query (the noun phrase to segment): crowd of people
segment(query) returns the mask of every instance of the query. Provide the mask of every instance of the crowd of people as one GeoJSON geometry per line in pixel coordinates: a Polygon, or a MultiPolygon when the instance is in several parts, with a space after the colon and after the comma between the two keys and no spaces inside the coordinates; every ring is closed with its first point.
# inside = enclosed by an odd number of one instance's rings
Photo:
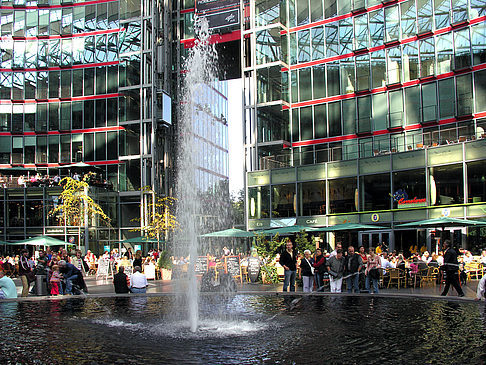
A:
{"type": "MultiPolygon", "coordinates": [[[[386,282],[389,278],[389,270],[398,268],[411,277],[416,277],[431,267],[437,268],[440,273],[437,278],[445,283],[444,289],[441,295],[447,295],[451,285],[460,297],[465,296],[460,284],[464,285],[467,277],[467,264],[473,262],[473,257],[469,251],[463,250],[456,252],[448,239],[443,242],[443,251],[431,254],[427,251],[415,252],[406,260],[402,252],[388,252],[387,247],[383,244],[376,248],[370,248],[367,253],[362,245],[356,253],[354,246],[350,245],[345,252],[341,243],[337,243],[335,249],[329,254],[318,247],[313,255],[309,250],[305,250],[302,256],[298,254],[291,240],[287,239],[285,243],[285,248],[278,258],[279,264],[284,268],[284,278],[283,291],[295,291],[295,284],[297,275],[301,279],[304,292],[322,291],[326,288],[328,282],[330,293],[341,293],[344,281],[348,293],[365,291],[372,293],[378,293],[380,280],[386,282]]],[[[478,300],[484,296],[484,276],[478,287],[478,300]]],[[[486,250],[483,250],[478,262],[486,268],[486,250]]]]}
{"type": "Polygon", "coordinates": [[[143,266],[150,264],[155,264],[160,254],[159,250],[150,250],[147,256],[142,258],[141,251],[133,253],[131,248],[122,253],[115,249],[111,251],[106,251],[98,257],[88,250],[84,257],[79,249],[69,254],[67,250],[62,248],[55,252],[47,247],[46,251],[42,250],[38,251],[36,257],[32,256],[27,249],[23,249],[19,255],[0,257],[0,298],[17,298],[17,291],[11,277],[16,277],[20,278],[22,285],[21,297],[26,297],[30,294],[45,295],[72,295],[84,293],[88,291],[84,278],[88,275],[96,273],[96,268],[100,260],[107,260],[113,271],[117,271],[113,280],[116,293],[135,292],[144,292],[146,285],[146,277],[143,273],[143,266]],[[126,267],[133,268],[131,275],[127,276],[124,272],[126,267]],[[124,282],[126,287],[120,284],[124,282]],[[120,280],[121,276],[125,280],[120,280]]]}

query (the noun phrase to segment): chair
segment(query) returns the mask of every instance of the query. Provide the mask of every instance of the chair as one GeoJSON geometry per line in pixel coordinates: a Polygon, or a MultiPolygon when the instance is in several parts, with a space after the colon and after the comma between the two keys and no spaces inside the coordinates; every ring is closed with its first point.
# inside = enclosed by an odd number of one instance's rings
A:
{"type": "Polygon", "coordinates": [[[422,283],[433,283],[435,280],[436,276],[433,275],[435,268],[438,272],[438,268],[430,267],[429,267],[426,269],[421,271],[421,275],[420,280],[421,278],[420,285],[422,285],[422,283]]]}
{"type": "Polygon", "coordinates": [[[397,285],[397,289],[399,289],[403,282],[403,286],[406,286],[406,278],[405,273],[402,269],[396,268],[389,268],[391,269],[387,269],[387,270],[389,274],[389,279],[387,287],[388,288],[392,285],[397,285]]]}
{"type": "Polygon", "coordinates": [[[481,279],[482,275],[482,264],[475,262],[471,262],[466,264],[465,263],[465,268],[468,274],[468,279],[474,279],[476,280],[481,279]]]}

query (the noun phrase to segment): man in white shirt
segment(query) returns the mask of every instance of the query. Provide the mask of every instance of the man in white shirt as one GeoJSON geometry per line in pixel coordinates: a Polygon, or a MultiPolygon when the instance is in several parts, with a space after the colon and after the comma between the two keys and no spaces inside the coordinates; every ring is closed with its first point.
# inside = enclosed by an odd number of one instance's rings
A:
{"type": "Polygon", "coordinates": [[[139,266],[135,266],[133,270],[135,270],[134,271],[130,278],[130,289],[132,293],[146,293],[146,288],[148,284],[147,281],[146,275],[141,272],[141,267],[139,266]]]}
{"type": "Polygon", "coordinates": [[[329,257],[331,257],[336,256],[337,252],[337,250],[342,250],[342,244],[340,243],[336,243],[335,249],[331,252],[329,257]]]}
{"type": "Polygon", "coordinates": [[[381,259],[381,266],[383,270],[383,274],[386,275],[386,269],[389,268],[395,268],[396,266],[388,260],[388,255],[386,252],[382,254],[381,259]]]}

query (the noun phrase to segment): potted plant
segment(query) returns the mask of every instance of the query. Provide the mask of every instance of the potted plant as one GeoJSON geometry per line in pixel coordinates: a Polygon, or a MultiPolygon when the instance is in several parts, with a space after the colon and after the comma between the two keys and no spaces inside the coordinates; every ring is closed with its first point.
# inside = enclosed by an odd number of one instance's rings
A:
{"type": "Polygon", "coordinates": [[[168,251],[164,250],[165,251],[162,251],[157,262],[157,265],[160,270],[162,280],[166,281],[167,280],[171,280],[172,272],[172,262],[170,257],[168,251]]]}

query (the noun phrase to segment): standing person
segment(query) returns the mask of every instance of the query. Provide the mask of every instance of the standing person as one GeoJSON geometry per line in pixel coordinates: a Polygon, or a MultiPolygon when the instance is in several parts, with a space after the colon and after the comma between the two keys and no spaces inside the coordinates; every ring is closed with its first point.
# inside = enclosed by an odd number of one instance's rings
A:
{"type": "Polygon", "coordinates": [[[458,297],[464,297],[464,293],[459,283],[458,265],[457,254],[455,250],[451,246],[450,240],[445,240],[443,245],[444,253],[444,264],[441,268],[445,277],[445,285],[444,290],[441,294],[441,296],[447,296],[451,284],[455,288],[458,293],[458,297]]]}
{"type": "Polygon", "coordinates": [[[287,237],[286,244],[286,249],[281,253],[279,261],[280,265],[284,268],[284,278],[283,291],[286,292],[289,285],[290,285],[290,291],[295,292],[296,265],[297,260],[297,256],[295,250],[294,250],[292,241],[287,237]]]}
{"type": "Polygon", "coordinates": [[[130,279],[131,285],[130,290],[131,288],[132,293],[146,293],[146,288],[148,285],[146,275],[141,272],[141,266],[137,266],[133,268],[134,272],[133,274],[132,274],[130,279]]]}
{"type": "Polygon", "coordinates": [[[115,293],[120,294],[129,293],[128,280],[129,282],[128,277],[124,272],[124,266],[120,266],[118,270],[118,273],[114,275],[113,279],[114,289],[115,289],[115,293]]]}
{"type": "Polygon", "coordinates": [[[330,287],[331,293],[341,293],[342,284],[344,269],[344,259],[341,248],[336,251],[336,255],[332,256],[328,259],[326,263],[327,269],[329,273],[330,279],[330,287]]]}
{"type": "Polygon", "coordinates": [[[312,292],[314,281],[314,276],[313,267],[314,261],[311,255],[311,250],[304,250],[304,257],[301,259],[300,264],[299,279],[303,279],[303,292],[312,292]]]}
{"type": "Polygon", "coordinates": [[[84,261],[82,257],[82,254],[80,250],[76,250],[75,253],[75,255],[71,257],[71,262],[83,275],[84,276],[86,275],[85,268],[83,263],[84,261]]]}
{"type": "Polygon", "coordinates": [[[135,253],[135,257],[132,264],[133,267],[138,266],[142,267],[142,258],[141,251],[139,250],[135,253]]]}
{"type": "Polygon", "coordinates": [[[52,295],[56,295],[63,294],[63,289],[61,284],[62,276],[62,275],[59,270],[59,265],[53,265],[52,268],[52,273],[50,279],[50,294],[52,295]]]}
{"type": "Polygon", "coordinates": [[[124,255],[127,259],[132,260],[133,260],[134,256],[131,248],[130,246],[125,253],[124,255]]]}
{"type": "Polygon", "coordinates": [[[352,293],[354,287],[355,293],[360,293],[359,286],[359,274],[363,266],[362,260],[359,254],[355,253],[355,250],[353,246],[348,246],[348,254],[345,259],[345,273],[348,293],[352,293]]]}
{"type": "Polygon", "coordinates": [[[379,292],[378,287],[378,282],[380,275],[379,269],[381,268],[381,262],[380,257],[376,254],[374,250],[370,250],[370,256],[367,262],[367,267],[365,271],[366,279],[366,288],[371,294],[370,287],[370,281],[372,281],[374,294],[377,294],[379,292]]]}
{"type": "Polygon", "coordinates": [[[10,299],[17,298],[17,289],[15,284],[12,279],[5,275],[4,271],[0,271],[0,299],[10,299]]]}
{"type": "MultiPolygon", "coordinates": [[[[365,251],[365,247],[360,245],[358,254],[359,254],[362,260],[364,268],[365,266],[366,268],[368,257],[368,256],[365,251]]],[[[359,276],[359,282],[360,288],[366,287],[366,280],[365,273],[362,271],[359,276]]]]}
{"type": "Polygon", "coordinates": [[[323,291],[323,285],[324,287],[323,280],[324,274],[327,270],[326,265],[326,257],[322,254],[322,250],[319,248],[317,248],[313,266],[315,270],[315,277],[317,289],[319,291],[323,291]]]}
{"type": "Polygon", "coordinates": [[[330,257],[335,256],[337,254],[337,250],[342,250],[342,245],[339,241],[338,243],[336,243],[335,249],[330,253],[330,257]]]}
{"type": "Polygon", "coordinates": [[[29,264],[29,253],[27,249],[23,249],[21,252],[21,256],[20,256],[18,265],[19,265],[18,271],[22,284],[23,287],[21,296],[23,297],[27,297],[29,293],[29,289],[30,285],[28,277],[29,273],[33,270],[29,264]]]}

